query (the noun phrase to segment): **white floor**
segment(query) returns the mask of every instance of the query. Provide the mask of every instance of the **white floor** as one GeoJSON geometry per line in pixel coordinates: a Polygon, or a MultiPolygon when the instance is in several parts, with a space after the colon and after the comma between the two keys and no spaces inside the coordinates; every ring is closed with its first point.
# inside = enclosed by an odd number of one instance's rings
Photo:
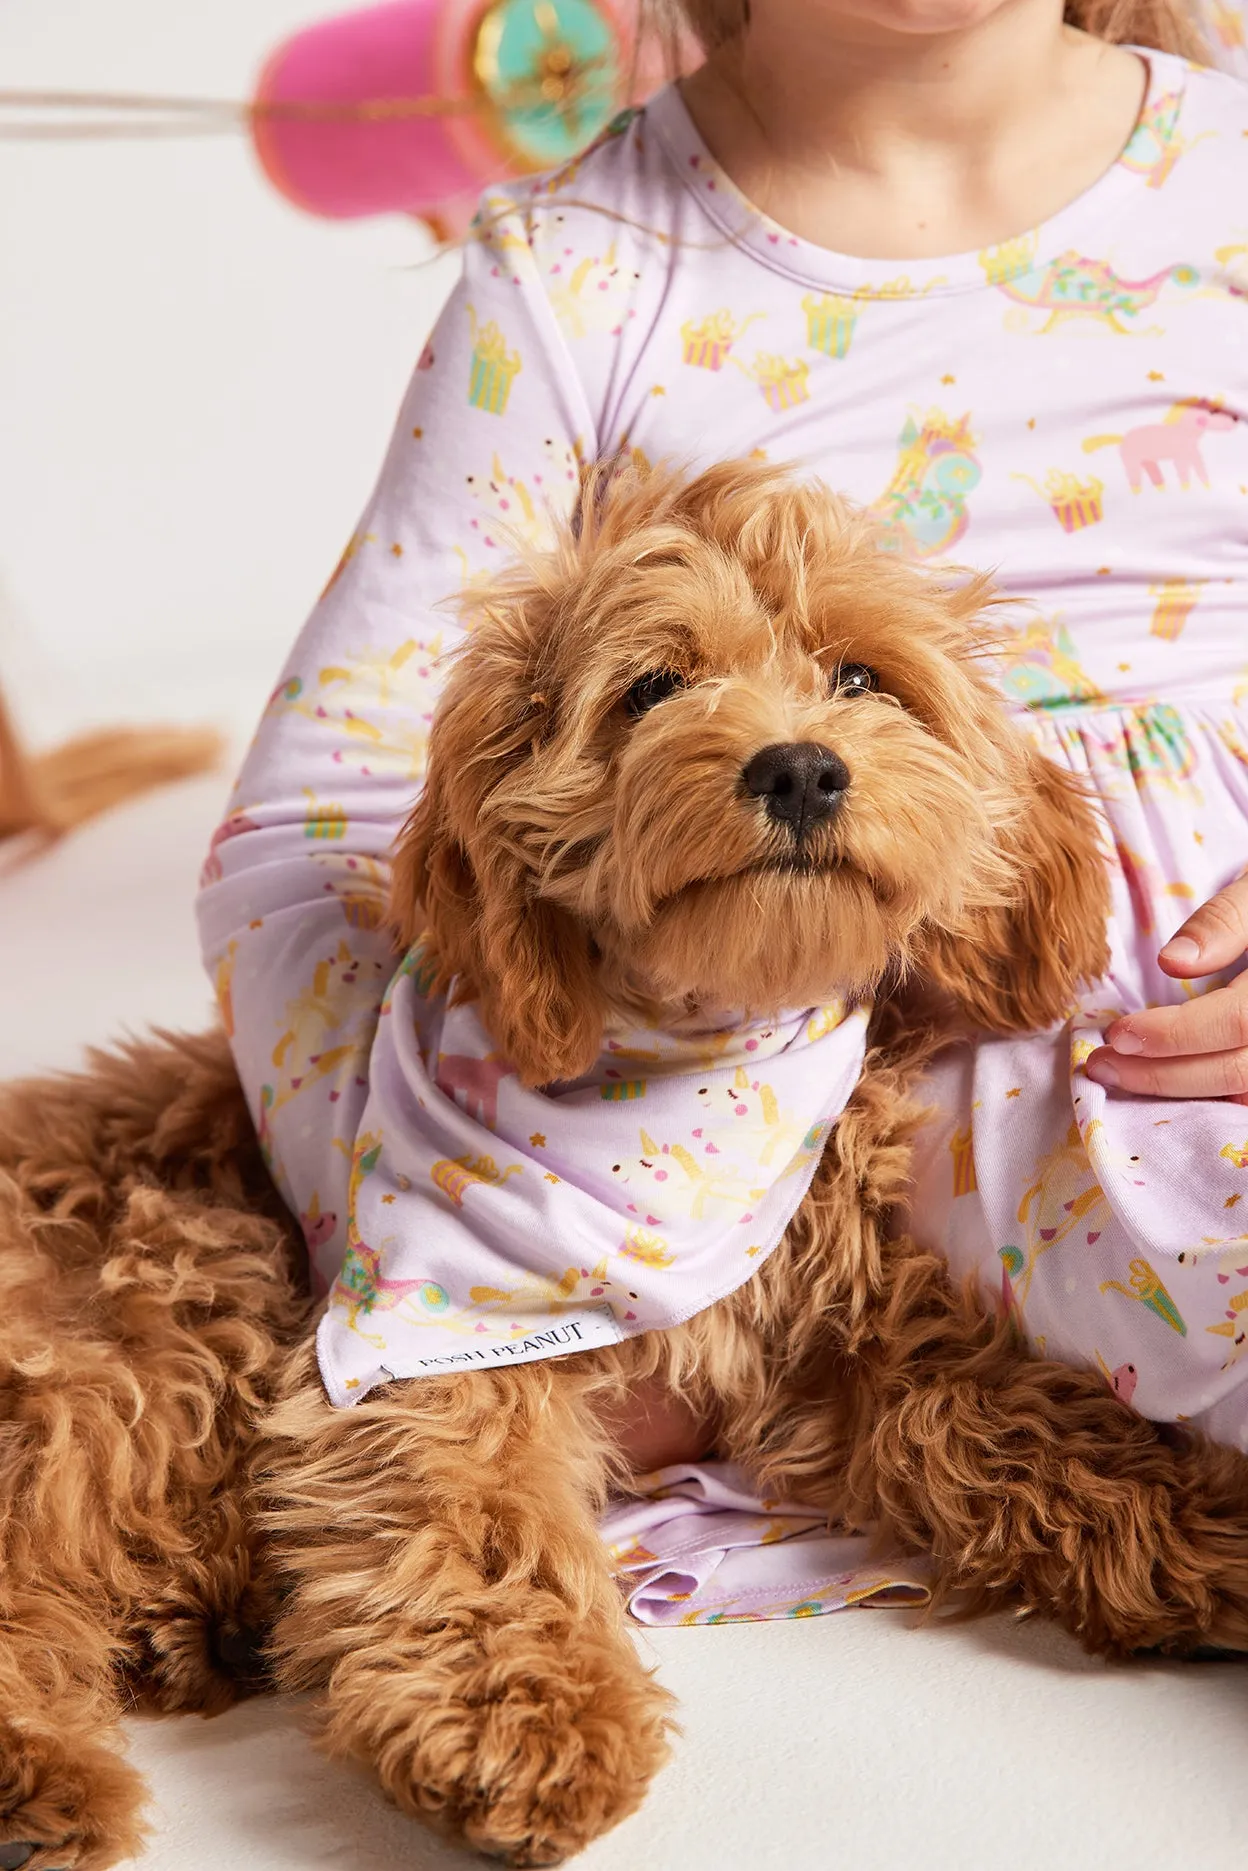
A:
{"type": "MultiPolygon", "coordinates": [[[[423,236],[403,222],[335,230],[302,219],[269,194],[240,146],[0,150],[0,667],[34,738],[49,739],[85,722],[151,714],[215,720],[243,735],[363,499],[404,379],[448,276],[446,266],[421,267],[423,236]]],[[[705,1871],[849,1864],[859,1871],[1178,1871],[1228,1871],[1245,1863],[1248,1666],[1095,1665],[1052,1629],[1007,1621],[915,1631],[902,1613],[857,1611],[821,1620],[660,1633],[644,1641],[684,1706],[685,1739],[642,1813],[580,1860],[591,1871],[705,1871]]],[[[189,916],[194,875],[225,788],[223,779],[186,784],[111,816],[28,868],[0,878],[0,1075],[74,1062],[84,1044],[150,1022],[197,1026],[209,1013],[189,916]]],[[[155,1789],[155,1829],[142,1871],[282,1871],[330,1863],[358,1871],[413,1871],[457,1861],[382,1803],[366,1779],[325,1767],[301,1733],[299,1710],[255,1702],[221,1721],[134,1724],[130,1745],[155,1789]]],[[[5,85],[127,87],[238,96],[272,40],[319,9],[305,0],[3,0],[0,63],[5,85]]]]}

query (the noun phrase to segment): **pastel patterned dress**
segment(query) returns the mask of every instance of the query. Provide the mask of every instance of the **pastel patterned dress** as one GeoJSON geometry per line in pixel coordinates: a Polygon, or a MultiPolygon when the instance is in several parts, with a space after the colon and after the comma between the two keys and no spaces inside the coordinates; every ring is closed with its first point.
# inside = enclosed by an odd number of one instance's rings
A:
{"type": "MultiPolygon", "coordinates": [[[[912,263],[844,258],[795,238],[745,202],[708,154],[674,88],[623,119],[569,171],[488,199],[456,288],[419,360],[377,488],[275,690],[207,863],[200,906],[203,943],[272,1171],[303,1227],[326,1293],[343,1267],[383,998],[400,962],[382,926],[389,849],[419,787],[426,737],[455,623],[442,601],[504,563],[514,537],[537,540],[572,494],[580,462],[624,453],[703,464],[755,450],[814,472],[877,514],[900,552],[990,569],[1016,602],[1003,691],[1049,756],[1092,781],[1115,856],[1111,970],[1061,1032],[972,1046],[944,1060],[932,1083],[940,1109],[923,1142],[913,1224],[1051,1354],[1099,1367],[1132,1407],[1248,1447],[1248,1109],[1218,1102],[1137,1100],[1091,1086],[1081,1066],[1113,1014],[1180,999],[1190,990],[1158,972],[1156,950],[1193,908],[1248,865],[1248,88],[1151,52],[1147,96],[1135,133],[1110,171],[1054,219],[999,248],[912,263]]],[[[386,1227],[403,1235],[401,1184],[386,1227]]]]}

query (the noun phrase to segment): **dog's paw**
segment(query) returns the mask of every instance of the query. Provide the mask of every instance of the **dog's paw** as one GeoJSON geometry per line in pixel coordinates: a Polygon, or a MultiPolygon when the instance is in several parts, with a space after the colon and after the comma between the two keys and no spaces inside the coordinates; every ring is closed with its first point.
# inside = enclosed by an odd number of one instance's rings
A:
{"type": "Polygon", "coordinates": [[[145,1605],[126,1633],[127,1651],[123,1664],[126,1686],[136,1708],[153,1713],[196,1713],[212,1717],[269,1686],[263,1651],[264,1635],[230,1607],[214,1613],[176,1603],[145,1605]]]}
{"type": "Polygon", "coordinates": [[[0,1871],[101,1871],[138,1852],[145,1832],[139,1816],[145,1790],[140,1776],[111,1749],[84,1738],[73,1743],[0,1719],[0,1871]]]}
{"type": "MultiPolygon", "coordinates": [[[[569,1633],[561,1643],[498,1627],[447,1655],[427,1657],[412,1676],[375,1690],[393,1698],[393,1715],[401,1719],[384,1734],[376,1733],[377,1702],[372,1709],[374,1733],[365,1750],[357,1736],[350,1752],[371,1759],[388,1794],[406,1811],[481,1852],[522,1868],[560,1864],[636,1809],[667,1754],[673,1699],[646,1673],[628,1640],[587,1643],[582,1633],[569,1633]]],[[[341,1743],[343,1709],[338,1709],[333,1723],[341,1743]]]]}

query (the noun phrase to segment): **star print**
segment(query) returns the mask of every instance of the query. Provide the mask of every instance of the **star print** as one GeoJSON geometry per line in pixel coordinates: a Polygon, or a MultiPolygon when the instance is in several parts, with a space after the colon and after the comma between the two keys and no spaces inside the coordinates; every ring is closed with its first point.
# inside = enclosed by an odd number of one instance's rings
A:
{"type": "Polygon", "coordinates": [[[1022,1087],[1015,1087],[1009,1089],[1006,1094],[1007,1099],[1012,1099],[1021,1096],[1022,1087]]]}
{"type": "Polygon", "coordinates": [[[1107,576],[1111,575],[1112,568],[1108,566],[1097,567],[1096,576],[1107,576]]]}
{"type": "Polygon", "coordinates": [[[1027,420],[1027,426],[1029,430],[1034,430],[1036,424],[1036,420],[1034,417],[1027,420]]]}
{"type": "Polygon", "coordinates": [[[391,553],[394,557],[399,558],[403,556],[403,548],[401,544],[396,542],[390,547],[391,553]]]}
{"type": "Polygon", "coordinates": [[[389,1192],[381,1197],[383,1203],[388,1205],[395,1203],[396,1197],[393,1192],[389,1192]]]}
{"type": "Polygon", "coordinates": [[[654,397],[666,396],[666,391],[664,386],[655,384],[652,388],[651,394],[654,397]]]}
{"type": "Polygon", "coordinates": [[[956,377],[952,374],[947,373],[941,376],[941,385],[952,385],[956,383],[956,377]]]}
{"type": "Polygon", "coordinates": [[[413,428],[412,434],[414,439],[423,439],[423,427],[417,426],[413,428]]]}
{"type": "Polygon", "coordinates": [[[263,919],[254,919],[249,924],[249,929],[253,930],[261,928],[263,925],[263,919]]]}
{"type": "Polygon", "coordinates": [[[536,1147],[541,1148],[545,1147],[547,1141],[545,1135],[539,1132],[534,1132],[529,1139],[530,1144],[536,1147]]]}
{"type": "Polygon", "coordinates": [[[1202,832],[1197,831],[1193,834],[1195,842],[1199,845],[1203,845],[1204,841],[1204,836],[1202,832]]]}
{"type": "Polygon", "coordinates": [[[1224,1207],[1229,1209],[1238,1204],[1242,1198],[1241,1193],[1234,1193],[1225,1200],[1224,1207]]]}
{"type": "Polygon", "coordinates": [[[1156,370],[1150,370],[1148,373],[1148,380],[1154,382],[1161,382],[1165,381],[1164,373],[1156,370]]]}
{"type": "Polygon", "coordinates": [[[1130,664],[1125,662],[1121,662],[1117,665],[1119,672],[1126,673],[1130,671],[1130,664]]]}
{"type": "Polygon", "coordinates": [[[552,1184],[557,1185],[561,1179],[556,1175],[548,1171],[543,1179],[552,1184]]]}

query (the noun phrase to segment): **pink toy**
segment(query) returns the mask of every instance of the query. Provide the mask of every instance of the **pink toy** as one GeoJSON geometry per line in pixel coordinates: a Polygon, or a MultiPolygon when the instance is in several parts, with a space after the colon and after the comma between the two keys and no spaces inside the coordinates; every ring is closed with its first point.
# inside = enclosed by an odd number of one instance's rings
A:
{"type": "Polygon", "coordinates": [[[634,91],[648,94],[661,75],[655,49],[646,61],[635,60],[630,0],[504,0],[483,7],[482,0],[396,0],[307,27],[275,50],[260,76],[251,120],[254,145],[268,177],[289,200],[314,213],[338,219],[398,211],[420,215],[441,235],[462,230],[484,185],[501,175],[531,172],[566,162],[595,138],[634,91]]]}

